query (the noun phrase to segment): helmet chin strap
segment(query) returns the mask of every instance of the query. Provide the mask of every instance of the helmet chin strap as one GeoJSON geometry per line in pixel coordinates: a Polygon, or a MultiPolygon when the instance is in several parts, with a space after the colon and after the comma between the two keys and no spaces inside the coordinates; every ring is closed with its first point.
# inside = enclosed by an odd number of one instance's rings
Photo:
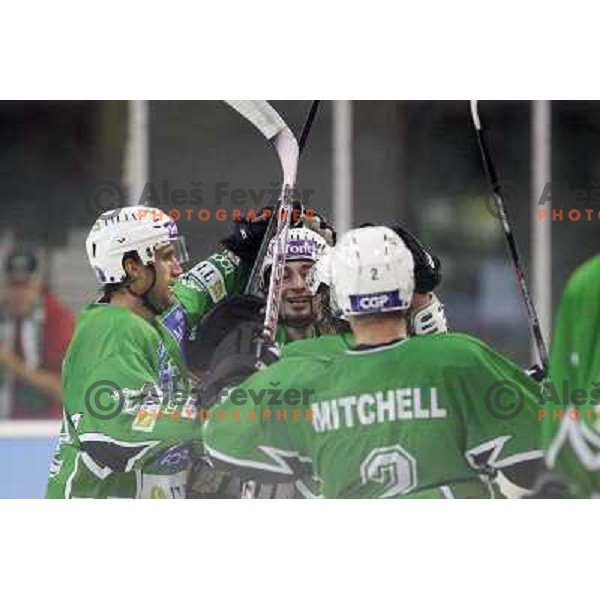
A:
{"type": "Polygon", "coordinates": [[[131,295],[142,300],[143,306],[152,312],[156,316],[162,313],[163,311],[154,305],[149,298],[149,294],[155,285],[156,283],[156,271],[153,264],[148,266],[152,273],[152,282],[146,291],[139,293],[134,292],[131,287],[131,282],[128,282],[125,287],[131,295]]]}

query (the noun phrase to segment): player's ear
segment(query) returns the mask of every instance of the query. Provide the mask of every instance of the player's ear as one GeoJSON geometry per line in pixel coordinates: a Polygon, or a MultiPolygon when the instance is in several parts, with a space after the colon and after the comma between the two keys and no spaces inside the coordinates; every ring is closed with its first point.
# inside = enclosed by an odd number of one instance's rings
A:
{"type": "Polygon", "coordinates": [[[432,292],[427,292],[423,293],[415,292],[412,299],[410,310],[411,312],[415,312],[431,303],[433,296],[432,292]]]}
{"type": "Polygon", "coordinates": [[[127,275],[127,279],[130,281],[136,281],[142,274],[144,266],[139,258],[136,253],[135,255],[126,255],[123,259],[123,268],[127,275]]]}

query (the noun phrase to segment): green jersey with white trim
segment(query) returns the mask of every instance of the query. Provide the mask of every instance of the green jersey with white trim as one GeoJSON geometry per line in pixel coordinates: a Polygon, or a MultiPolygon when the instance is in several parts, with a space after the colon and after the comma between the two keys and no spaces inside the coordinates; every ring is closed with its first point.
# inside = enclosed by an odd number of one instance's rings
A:
{"type": "Polygon", "coordinates": [[[327,335],[289,343],[282,348],[281,357],[300,357],[304,356],[308,359],[317,356],[321,359],[327,357],[332,358],[338,355],[343,354],[346,350],[350,350],[355,345],[353,333],[344,332],[336,335],[327,335]]]}
{"type": "Polygon", "coordinates": [[[550,374],[556,393],[543,407],[546,413],[542,419],[548,465],[562,474],[575,495],[585,497],[600,494],[600,254],[581,265],[569,279],[563,294],[556,320],[552,343],[550,374]]]}
{"type": "MultiPolygon", "coordinates": [[[[329,335],[318,337],[315,327],[310,330],[310,336],[305,340],[289,342],[285,326],[281,324],[277,327],[276,340],[282,349],[281,353],[282,357],[293,356],[304,356],[309,359],[313,358],[316,346],[318,355],[322,356],[326,354],[333,356],[343,352],[351,347],[353,343],[353,337],[351,333],[341,333],[337,335],[329,335]]],[[[320,489],[320,482],[310,474],[291,484],[267,485],[255,481],[248,490],[256,498],[318,499],[322,497],[320,489]]]]}
{"type": "Polygon", "coordinates": [[[195,407],[189,396],[190,388],[179,343],[185,327],[195,324],[223,295],[239,292],[245,283],[248,270],[235,264],[227,253],[216,253],[184,275],[173,290],[177,300],[164,315],[149,322],[127,309],[106,303],[93,304],[82,312],[63,365],[64,413],[61,433],[51,466],[46,495],[51,498],[88,497],[167,498],[184,497],[188,469],[193,459],[202,452],[201,428],[195,416],[195,407]]]}
{"type": "Polygon", "coordinates": [[[242,292],[248,277],[248,268],[231,252],[225,250],[211,255],[208,259],[200,262],[184,274],[174,289],[175,301],[160,317],[163,323],[182,348],[185,332],[195,327],[209,310],[228,295],[242,292]]]}
{"type": "Polygon", "coordinates": [[[493,478],[503,469],[542,457],[538,417],[539,386],[516,366],[476,339],[460,334],[447,334],[414,338],[374,348],[343,349],[347,341],[325,337],[295,343],[286,348],[282,360],[257,373],[227,395],[205,424],[205,445],[217,466],[244,473],[264,481],[286,481],[311,472],[321,480],[323,495],[328,498],[409,498],[492,497],[500,494],[493,478]]]}

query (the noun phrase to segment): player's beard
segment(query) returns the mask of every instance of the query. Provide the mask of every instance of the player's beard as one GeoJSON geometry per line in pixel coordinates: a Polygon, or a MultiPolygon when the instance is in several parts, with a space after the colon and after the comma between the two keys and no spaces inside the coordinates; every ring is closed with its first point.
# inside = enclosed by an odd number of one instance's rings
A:
{"type": "Polygon", "coordinates": [[[306,296],[309,298],[308,305],[308,310],[298,313],[289,305],[289,298],[283,298],[281,320],[285,326],[298,330],[306,329],[318,321],[320,317],[319,303],[318,296],[306,296]]]}

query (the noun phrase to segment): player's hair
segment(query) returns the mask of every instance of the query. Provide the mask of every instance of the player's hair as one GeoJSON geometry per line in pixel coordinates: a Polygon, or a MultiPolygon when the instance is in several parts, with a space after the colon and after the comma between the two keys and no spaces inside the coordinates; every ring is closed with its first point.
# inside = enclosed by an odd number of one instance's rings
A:
{"type": "Polygon", "coordinates": [[[371,321],[375,321],[379,322],[384,321],[397,321],[401,319],[408,320],[409,309],[405,310],[401,310],[383,313],[368,314],[358,315],[351,315],[351,318],[363,324],[367,324],[371,321]]]}
{"type": "Polygon", "coordinates": [[[331,299],[331,289],[327,286],[321,285],[317,293],[319,298],[320,306],[319,314],[322,317],[314,323],[316,334],[319,337],[323,335],[334,335],[344,333],[350,333],[351,329],[348,321],[337,316],[334,311],[331,299]]]}
{"type": "MultiPolygon", "coordinates": [[[[117,283],[109,283],[102,286],[101,291],[104,300],[109,301],[114,294],[123,288],[128,281],[128,277],[122,281],[117,283]]],[[[122,259],[123,268],[125,271],[124,265],[126,260],[131,258],[132,259],[140,261],[137,251],[133,250],[125,253],[122,259]]]]}

